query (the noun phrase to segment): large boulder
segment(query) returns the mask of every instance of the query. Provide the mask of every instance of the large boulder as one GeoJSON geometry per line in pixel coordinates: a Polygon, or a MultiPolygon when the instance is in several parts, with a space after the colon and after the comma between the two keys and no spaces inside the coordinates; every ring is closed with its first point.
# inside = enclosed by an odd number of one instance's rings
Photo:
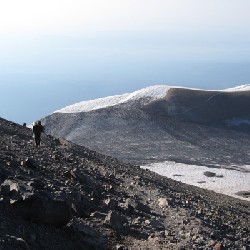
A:
{"type": "Polygon", "coordinates": [[[108,249],[107,245],[107,239],[99,232],[95,229],[87,225],[86,225],[81,221],[73,221],[75,222],[70,222],[67,226],[75,235],[75,237],[80,236],[78,243],[79,247],[73,249],[91,249],[106,250],[108,249]]]}
{"type": "Polygon", "coordinates": [[[10,193],[11,189],[11,185],[8,183],[5,182],[1,184],[0,189],[1,194],[6,195],[8,195],[10,193]]]}
{"type": "Polygon", "coordinates": [[[123,228],[123,224],[127,222],[127,219],[123,216],[113,211],[110,211],[106,217],[105,220],[106,223],[111,225],[112,228],[117,231],[121,230],[123,228]]]}
{"type": "Polygon", "coordinates": [[[91,211],[90,207],[87,204],[75,203],[73,205],[72,203],[72,208],[73,214],[79,216],[81,218],[85,218],[90,217],[91,211]]]}
{"type": "Polygon", "coordinates": [[[8,199],[11,204],[16,202],[19,201],[27,199],[33,196],[34,194],[33,189],[34,188],[30,186],[23,182],[14,180],[7,179],[1,184],[0,189],[1,192],[0,193],[5,196],[5,199],[8,199]]]}
{"type": "Polygon", "coordinates": [[[159,207],[163,208],[168,207],[168,202],[167,198],[162,198],[164,197],[158,199],[158,203],[159,207]]]}
{"type": "Polygon", "coordinates": [[[139,211],[143,212],[144,213],[150,213],[151,211],[150,207],[146,204],[139,202],[138,201],[135,208],[139,211]]]}
{"type": "Polygon", "coordinates": [[[2,183],[0,187],[2,188],[0,189],[2,194],[7,195],[11,194],[9,193],[14,190],[19,191],[19,185],[14,181],[8,179],[6,180],[2,183]]]}
{"type": "Polygon", "coordinates": [[[72,216],[71,213],[71,205],[65,201],[61,200],[54,200],[46,197],[42,197],[35,195],[28,199],[16,202],[13,206],[15,211],[21,216],[25,219],[28,220],[39,223],[47,224],[58,227],[61,227],[67,224],[70,220],[72,216]]]}
{"type": "Polygon", "coordinates": [[[27,159],[21,161],[21,166],[28,167],[26,168],[36,169],[38,166],[37,162],[33,159],[28,157],[29,158],[25,158],[27,159]]]}
{"type": "Polygon", "coordinates": [[[216,173],[208,171],[205,171],[203,174],[207,177],[215,177],[216,175],[216,173]]]}
{"type": "Polygon", "coordinates": [[[96,185],[95,181],[92,177],[81,172],[80,169],[76,168],[74,168],[70,173],[72,177],[78,181],[78,182],[91,188],[92,189],[96,189],[96,185]]]}

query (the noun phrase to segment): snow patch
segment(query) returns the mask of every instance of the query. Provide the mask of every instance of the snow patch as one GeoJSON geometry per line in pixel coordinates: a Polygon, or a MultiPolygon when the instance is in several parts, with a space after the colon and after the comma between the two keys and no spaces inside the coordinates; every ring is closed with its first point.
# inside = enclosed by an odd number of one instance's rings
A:
{"type": "Polygon", "coordinates": [[[246,165],[241,167],[244,171],[239,171],[235,170],[220,168],[209,168],[205,166],[191,165],[167,161],[165,162],[157,163],[141,166],[142,168],[151,170],[163,176],[188,184],[206,189],[215,191],[215,192],[224,194],[238,198],[243,199],[250,201],[250,198],[244,198],[236,195],[237,192],[242,191],[250,191],[250,166],[246,165]],[[203,174],[207,171],[215,173],[215,177],[208,177],[203,174]]]}
{"type": "Polygon", "coordinates": [[[250,91],[250,84],[244,84],[246,85],[235,86],[237,87],[229,88],[228,88],[223,91],[229,92],[244,91],[250,91]]]}
{"type": "Polygon", "coordinates": [[[116,105],[121,102],[121,100],[127,97],[128,95],[129,94],[125,94],[123,95],[119,95],[102,98],[101,98],[94,100],[80,102],[66,107],[62,109],[56,111],[53,113],[69,113],[86,112],[103,108],[116,105]]]}
{"type": "Polygon", "coordinates": [[[155,86],[148,87],[131,93],[128,93],[120,95],[111,96],[94,100],[80,102],[66,107],[62,109],[56,111],[53,113],[67,113],[86,112],[113,106],[132,101],[138,100],[142,98],[148,99],[150,101],[156,100],[164,97],[167,93],[170,88],[169,86],[159,85],[155,86]]]}
{"type": "MultiPolygon", "coordinates": [[[[146,103],[156,100],[160,99],[166,96],[168,92],[171,88],[179,88],[193,90],[200,90],[202,89],[186,88],[177,86],[155,85],[157,86],[152,86],[141,89],[132,93],[128,93],[120,95],[110,96],[104,98],[100,98],[93,100],[79,102],[56,111],[53,113],[68,113],[87,112],[100,109],[118,105],[124,103],[130,102],[131,101],[142,100],[146,103]]],[[[243,85],[232,88],[221,90],[221,92],[225,92],[244,91],[250,90],[250,84],[248,85],[243,85]]],[[[204,91],[211,91],[209,90],[201,90],[204,91]]]]}

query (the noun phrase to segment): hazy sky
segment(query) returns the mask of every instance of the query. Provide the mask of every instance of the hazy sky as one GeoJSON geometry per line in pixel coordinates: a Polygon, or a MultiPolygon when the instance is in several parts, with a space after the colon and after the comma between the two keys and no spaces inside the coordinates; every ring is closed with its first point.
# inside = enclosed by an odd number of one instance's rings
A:
{"type": "Polygon", "coordinates": [[[0,116],[19,122],[25,121],[29,122],[51,113],[55,110],[78,101],[128,92],[151,85],[159,84],[176,85],[209,89],[220,89],[237,85],[250,83],[250,0],[104,0],[45,0],[41,1],[33,0],[0,0],[0,116]]]}

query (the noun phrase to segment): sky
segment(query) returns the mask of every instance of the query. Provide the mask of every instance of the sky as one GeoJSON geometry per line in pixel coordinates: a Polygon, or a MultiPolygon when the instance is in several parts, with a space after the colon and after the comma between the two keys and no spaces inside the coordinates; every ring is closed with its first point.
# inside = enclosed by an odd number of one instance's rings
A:
{"type": "Polygon", "coordinates": [[[175,85],[205,89],[221,89],[250,83],[250,17],[249,13],[250,5],[250,0],[113,0],[45,0],[41,1],[33,0],[0,0],[0,117],[20,123],[25,122],[29,123],[68,105],[81,101],[130,92],[152,85],[175,85]]]}

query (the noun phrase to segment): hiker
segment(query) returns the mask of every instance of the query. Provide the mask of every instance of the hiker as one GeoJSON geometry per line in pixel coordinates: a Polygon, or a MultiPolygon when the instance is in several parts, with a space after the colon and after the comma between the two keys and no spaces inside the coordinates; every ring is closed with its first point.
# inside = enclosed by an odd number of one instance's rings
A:
{"type": "Polygon", "coordinates": [[[44,128],[41,124],[41,121],[36,122],[33,126],[33,130],[32,128],[33,132],[36,146],[40,146],[41,137],[41,133],[44,132],[44,128]]]}

